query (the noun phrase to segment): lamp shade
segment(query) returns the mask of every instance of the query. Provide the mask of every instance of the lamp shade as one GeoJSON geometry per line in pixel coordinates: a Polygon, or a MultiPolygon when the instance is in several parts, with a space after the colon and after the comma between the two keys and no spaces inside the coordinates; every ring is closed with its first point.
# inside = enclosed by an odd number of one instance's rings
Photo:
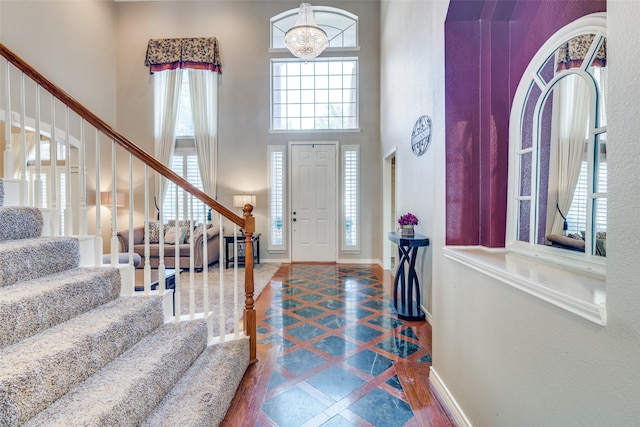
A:
{"type": "Polygon", "coordinates": [[[304,59],[309,59],[317,57],[326,47],[328,43],[328,39],[325,31],[316,26],[313,10],[309,3],[301,3],[299,10],[296,25],[287,31],[284,38],[285,44],[290,52],[295,56],[304,59]]]}
{"type": "MultiPolygon", "coordinates": [[[[112,191],[104,191],[100,193],[101,204],[106,206],[111,207],[113,203],[113,195],[112,191]]],[[[116,192],[116,207],[125,207],[125,194],[122,192],[116,192]]]]}
{"type": "Polygon", "coordinates": [[[246,204],[251,204],[254,208],[256,205],[256,195],[241,194],[239,195],[234,195],[233,198],[233,206],[237,208],[244,208],[245,203],[246,204]]]}

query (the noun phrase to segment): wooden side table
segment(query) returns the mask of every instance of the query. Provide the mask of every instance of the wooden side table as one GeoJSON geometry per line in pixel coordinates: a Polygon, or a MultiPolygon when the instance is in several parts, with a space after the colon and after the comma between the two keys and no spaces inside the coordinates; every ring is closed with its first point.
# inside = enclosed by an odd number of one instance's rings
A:
{"type": "Polygon", "coordinates": [[[418,249],[429,245],[429,240],[427,237],[417,234],[412,237],[403,236],[397,232],[390,232],[388,238],[393,242],[398,245],[398,251],[399,257],[397,273],[394,280],[393,297],[396,310],[400,319],[412,321],[425,320],[425,315],[420,306],[421,298],[418,277],[415,270],[415,265],[418,249]]]}
{"type": "MultiPolygon", "coordinates": [[[[234,252],[233,248],[234,242],[234,236],[237,240],[237,243],[244,246],[244,242],[245,236],[243,235],[233,236],[235,235],[224,235],[225,243],[225,269],[228,269],[230,262],[232,265],[235,261],[233,256],[234,252]]],[[[253,252],[254,264],[260,264],[260,233],[254,233],[252,236],[253,248],[253,252]]],[[[245,256],[238,255],[238,266],[245,265],[245,256]]]]}

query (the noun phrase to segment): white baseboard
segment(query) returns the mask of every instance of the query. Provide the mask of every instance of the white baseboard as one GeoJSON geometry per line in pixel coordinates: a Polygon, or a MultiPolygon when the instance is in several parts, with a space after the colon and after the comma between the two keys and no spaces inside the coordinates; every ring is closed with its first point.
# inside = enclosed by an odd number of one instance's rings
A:
{"type": "Polygon", "coordinates": [[[471,423],[466,416],[440,377],[432,365],[429,372],[429,381],[433,386],[441,401],[449,411],[458,425],[461,427],[472,427],[471,423]]]}
{"type": "MultiPolygon", "coordinates": [[[[260,264],[265,263],[278,263],[280,264],[285,263],[290,263],[290,260],[288,259],[269,259],[261,258],[260,260],[260,264]]],[[[255,262],[254,265],[255,267],[255,262]]]]}
{"type": "Polygon", "coordinates": [[[358,259],[344,258],[340,258],[342,259],[338,259],[337,264],[373,264],[382,266],[382,264],[381,260],[377,259],[358,259]]]}
{"type": "Polygon", "coordinates": [[[433,326],[433,318],[431,313],[427,311],[426,307],[425,306],[421,304],[421,308],[423,312],[424,314],[425,312],[425,318],[428,323],[432,326],[433,326]]]}
{"type": "MultiPolygon", "coordinates": [[[[341,258],[335,263],[340,264],[356,264],[361,265],[372,264],[382,266],[381,260],[377,259],[355,259],[341,258]]],[[[267,259],[261,258],[260,263],[291,263],[291,259],[267,259]]]]}

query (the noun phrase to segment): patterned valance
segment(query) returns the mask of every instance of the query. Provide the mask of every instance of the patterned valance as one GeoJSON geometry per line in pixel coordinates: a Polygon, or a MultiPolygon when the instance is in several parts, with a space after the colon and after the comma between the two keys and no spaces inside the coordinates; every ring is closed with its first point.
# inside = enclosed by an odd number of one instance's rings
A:
{"type": "MultiPolygon", "coordinates": [[[[557,52],[557,71],[581,67],[584,59],[595,37],[592,33],[574,37],[574,38],[560,46],[557,52]]],[[[591,65],[597,67],[602,67],[606,66],[606,39],[604,39],[591,65]]]]}
{"type": "Polygon", "coordinates": [[[187,68],[207,70],[217,72],[221,72],[221,63],[220,59],[217,39],[214,37],[207,37],[203,38],[187,38],[153,39],[149,40],[146,54],[145,65],[150,67],[150,73],[166,70],[181,68],[187,68]]]}

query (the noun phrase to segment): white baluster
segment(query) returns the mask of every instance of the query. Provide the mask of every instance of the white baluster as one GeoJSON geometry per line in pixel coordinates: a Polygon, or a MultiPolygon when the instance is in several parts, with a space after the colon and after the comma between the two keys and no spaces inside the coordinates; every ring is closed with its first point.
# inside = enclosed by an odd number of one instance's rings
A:
{"type": "Polygon", "coordinates": [[[57,183],[58,179],[57,170],[57,150],[56,123],[55,98],[51,95],[50,140],[49,150],[50,152],[50,171],[47,183],[47,193],[50,204],[48,205],[51,213],[50,218],[50,226],[53,237],[60,235],[60,225],[58,207],[58,187],[57,183]]]}
{"type": "Polygon", "coordinates": [[[101,157],[100,134],[98,128],[95,131],[95,174],[96,172],[95,179],[96,183],[95,190],[96,219],[95,224],[96,229],[95,236],[95,265],[98,266],[102,264],[103,246],[103,242],[101,226],[101,201],[100,194],[101,190],[100,173],[101,169],[100,167],[101,157]]]}
{"type": "Polygon", "coordinates": [[[28,206],[28,193],[27,170],[26,132],[25,120],[26,112],[25,76],[24,72],[21,75],[21,128],[20,135],[21,133],[20,156],[21,161],[20,176],[20,202],[22,206],[28,206]]]}
{"type": "Polygon", "coordinates": [[[111,243],[110,241],[111,266],[113,267],[117,266],[118,260],[118,249],[117,226],[117,174],[116,142],[112,140],[111,143],[112,160],[111,175],[112,179],[111,188],[112,197],[111,195],[111,243]]]}
{"type": "MultiPolygon", "coordinates": [[[[208,225],[207,214],[208,206],[205,205],[203,222],[204,226],[202,243],[203,241],[203,253],[202,257],[203,261],[203,316],[207,322],[208,332],[208,343],[213,339],[213,333],[212,316],[210,315],[209,302],[209,292],[208,259],[208,231],[207,227],[208,225]]],[[[219,236],[221,240],[223,236],[219,236]]],[[[219,265],[221,269],[221,264],[219,264],[219,265]]]]}
{"type": "MultiPolygon", "coordinates": [[[[175,279],[175,307],[176,319],[179,320],[181,316],[181,291],[180,268],[179,245],[176,244],[175,247],[174,257],[175,279]]],[[[178,224],[180,216],[179,213],[179,197],[180,187],[176,186],[175,205],[174,215],[175,221],[175,232],[177,237],[179,230],[178,232],[179,227],[178,224]]]]}
{"type": "Polygon", "coordinates": [[[133,249],[134,229],[133,223],[134,215],[133,216],[134,210],[133,175],[133,156],[130,152],[129,157],[129,212],[128,225],[129,235],[128,240],[129,244],[128,248],[123,248],[123,252],[127,251],[128,255],[128,269],[130,276],[130,281],[125,289],[125,295],[132,295],[135,290],[136,281],[135,274],[135,267],[133,261],[134,253],[133,249]]]}
{"type": "Polygon", "coordinates": [[[88,231],[87,216],[88,218],[87,201],[86,174],[86,155],[85,124],[84,118],[81,120],[80,137],[79,160],[79,235],[84,236],[88,235],[88,231]]]}
{"type": "Polygon", "coordinates": [[[149,295],[150,291],[151,273],[150,258],[149,235],[149,196],[148,173],[148,166],[145,164],[144,175],[144,181],[145,185],[144,190],[144,215],[145,219],[144,232],[144,254],[145,258],[144,273],[144,293],[149,295]]]}
{"type": "Polygon", "coordinates": [[[69,108],[65,106],[65,132],[66,138],[65,155],[66,159],[65,164],[65,173],[66,177],[65,182],[65,197],[64,222],[64,235],[69,236],[73,234],[73,223],[71,191],[71,148],[71,143],[69,119],[69,108]]]}
{"type": "MultiPolygon", "coordinates": [[[[158,211],[157,222],[158,220],[159,236],[159,262],[158,271],[159,277],[165,278],[166,265],[165,262],[164,239],[164,209],[160,208],[158,211]]],[[[162,189],[168,184],[166,178],[162,177],[159,181],[162,189]]],[[[165,289],[166,289],[164,280],[162,280],[161,294],[163,294],[165,289]]],[[[174,267],[174,274],[179,274],[179,270],[174,267]]],[[[161,205],[163,203],[160,201],[161,205]]]]}
{"type": "Polygon", "coordinates": [[[5,139],[4,162],[4,178],[13,178],[13,156],[11,140],[12,115],[11,110],[10,66],[9,61],[6,61],[6,77],[5,81],[6,87],[5,94],[6,102],[5,115],[5,139]]]}
{"type": "MultiPolygon", "coordinates": [[[[222,264],[220,264],[219,273],[219,334],[220,340],[223,341],[226,334],[225,325],[224,299],[224,273],[222,268],[222,264]]],[[[222,216],[223,215],[219,214],[219,223],[222,224],[222,216]]],[[[221,236],[221,242],[225,239],[221,236]]],[[[221,248],[220,252],[222,253],[222,242],[221,244],[221,248]]]]}
{"type": "Polygon", "coordinates": [[[41,109],[40,86],[36,84],[36,131],[35,152],[36,156],[35,163],[35,174],[33,186],[33,195],[34,199],[33,206],[39,208],[43,208],[43,186],[41,174],[41,120],[41,109]]]}
{"type": "Polygon", "coordinates": [[[194,226],[193,215],[193,201],[194,197],[190,194],[185,192],[185,194],[188,198],[189,204],[186,206],[188,214],[188,226],[190,231],[189,248],[189,277],[190,283],[189,287],[190,309],[190,319],[195,318],[195,265],[193,233],[194,231],[193,224],[194,226]]]}
{"type": "MultiPolygon", "coordinates": [[[[239,323],[238,300],[238,290],[239,286],[238,279],[238,262],[239,258],[237,241],[238,229],[236,224],[234,224],[234,269],[233,288],[234,292],[233,307],[234,325],[235,337],[238,338],[240,326],[239,323]]],[[[246,245],[245,247],[245,266],[246,264],[246,245]]]]}

